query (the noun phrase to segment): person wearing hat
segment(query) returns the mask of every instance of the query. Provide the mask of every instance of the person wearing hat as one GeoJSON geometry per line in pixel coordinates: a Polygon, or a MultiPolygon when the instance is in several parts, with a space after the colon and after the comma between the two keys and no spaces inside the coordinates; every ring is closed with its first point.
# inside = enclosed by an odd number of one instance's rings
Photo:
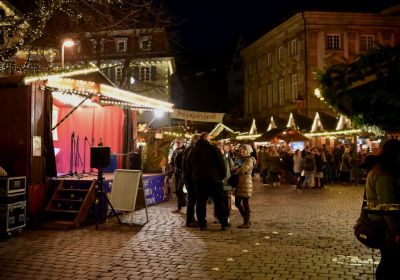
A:
{"type": "Polygon", "coordinates": [[[235,205],[238,209],[240,213],[243,218],[243,224],[237,227],[243,229],[248,229],[251,224],[250,219],[250,211],[249,200],[252,195],[253,186],[252,185],[252,172],[254,167],[256,163],[256,159],[251,156],[252,150],[253,150],[251,146],[247,144],[245,144],[240,147],[240,154],[242,158],[243,162],[241,166],[234,171],[235,173],[239,175],[238,181],[235,192],[235,205]]]}

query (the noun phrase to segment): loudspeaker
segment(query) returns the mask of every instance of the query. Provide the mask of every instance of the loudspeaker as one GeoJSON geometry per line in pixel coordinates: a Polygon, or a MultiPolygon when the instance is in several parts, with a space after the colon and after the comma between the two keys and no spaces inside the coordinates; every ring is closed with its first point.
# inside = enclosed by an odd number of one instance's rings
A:
{"type": "Polygon", "coordinates": [[[90,167],[93,168],[105,168],[109,166],[110,164],[110,155],[111,155],[110,151],[110,147],[99,146],[97,147],[91,147],[90,150],[90,167]]]}
{"type": "Polygon", "coordinates": [[[142,169],[141,154],[139,153],[133,153],[129,155],[129,169],[136,170],[140,170],[142,169]]]}

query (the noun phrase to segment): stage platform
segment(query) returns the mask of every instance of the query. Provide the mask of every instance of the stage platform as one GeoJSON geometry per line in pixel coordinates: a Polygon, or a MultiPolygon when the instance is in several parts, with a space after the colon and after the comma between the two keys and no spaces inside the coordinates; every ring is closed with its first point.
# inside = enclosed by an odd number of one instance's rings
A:
{"type": "MultiPolygon", "coordinates": [[[[163,202],[169,200],[170,196],[170,192],[169,185],[165,184],[165,178],[166,174],[162,173],[154,173],[150,174],[143,174],[143,182],[144,190],[146,198],[146,204],[149,206],[163,202]]],[[[58,177],[51,179],[51,184],[54,189],[58,185],[59,181],[64,180],[64,186],[72,188],[89,188],[89,187],[93,180],[97,180],[97,174],[94,173],[90,174],[86,174],[77,176],[61,175],[58,177]]],[[[114,173],[103,173],[103,190],[107,193],[111,193],[113,178],[114,180],[114,173]]]]}

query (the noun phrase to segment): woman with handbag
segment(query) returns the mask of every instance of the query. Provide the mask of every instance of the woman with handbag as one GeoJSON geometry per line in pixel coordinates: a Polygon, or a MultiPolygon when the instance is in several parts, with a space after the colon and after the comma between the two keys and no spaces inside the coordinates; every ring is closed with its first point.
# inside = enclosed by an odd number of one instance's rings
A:
{"type": "Polygon", "coordinates": [[[251,156],[252,148],[249,144],[245,144],[240,147],[240,154],[242,158],[243,162],[241,166],[236,169],[234,173],[239,174],[238,181],[235,192],[235,205],[238,209],[240,213],[243,218],[243,224],[237,227],[243,229],[248,229],[251,224],[250,219],[250,211],[249,200],[252,195],[252,188],[253,190],[252,181],[252,171],[256,163],[256,159],[251,156]]]}
{"type": "MultiPolygon", "coordinates": [[[[400,142],[394,138],[386,142],[383,147],[380,156],[379,163],[372,168],[368,174],[366,185],[366,195],[368,208],[372,208],[376,205],[381,204],[400,204],[400,188],[399,184],[400,164],[400,142]]],[[[384,243],[380,249],[381,255],[381,260],[377,268],[376,277],[379,280],[398,279],[398,266],[400,258],[400,216],[378,215],[369,214],[370,219],[377,223],[384,222],[386,229],[384,243]]]]}

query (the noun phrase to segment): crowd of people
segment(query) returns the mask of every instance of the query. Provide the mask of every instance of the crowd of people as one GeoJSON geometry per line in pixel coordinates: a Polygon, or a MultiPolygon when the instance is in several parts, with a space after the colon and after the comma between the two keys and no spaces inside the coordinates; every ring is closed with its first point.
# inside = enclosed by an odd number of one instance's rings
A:
{"type": "MultiPolygon", "coordinates": [[[[325,145],[312,147],[307,146],[302,150],[293,151],[288,147],[259,146],[258,151],[247,143],[235,148],[229,143],[219,142],[215,145],[211,143],[208,133],[204,133],[193,136],[189,145],[185,147],[183,138],[176,138],[176,147],[172,155],[170,164],[172,173],[175,179],[175,192],[177,196],[177,208],[174,212],[181,212],[183,207],[187,206],[186,217],[186,227],[198,227],[202,230],[207,230],[206,207],[210,197],[214,204],[214,215],[221,225],[221,230],[229,229],[230,202],[229,195],[231,191],[235,196],[235,205],[238,209],[243,219],[243,224],[238,225],[238,228],[248,229],[251,224],[249,202],[253,191],[252,183],[255,169],[259,171],[262,183],[277,186],[282,182],[295,185],[299,188],[306,188],[313,187],[320,188],[329,183],[352,184],[366,183],[366,199],[369,206],[374,205],[391,203],[400,204],[400,142],[396,140],[389,140],[385,144],[379,157],[377,155],[373,165],[367,163],[370,156],[364,150],[338,143],[333,149],[328,149],[325,145]],[[187,198],[183,190],[185,185],[187,192],[187,198]],[[230,180],[237,176],[237,180],[230,180]]],[[[377,279],[396,279],[391,277],[396,270],[397,262],[400,256],[400,216],[371,215],[371,219],[385,225],[385,238],[381,249],[381,259],[377,271],[377,279]]]]}
{"type": "Polygon", "coordinates": [[[330,183],[352,184],[360,184],[366,179],[365,171],[359,167],[364,161],[367,154],[362,148],[357,151],[349,145],[338,144],[332,149],[328,149],[326,145],[316,146],[307,146],[302,150],[291,151],[290,146],[259,146],[257,150],[254,145],[244,144],[235,146],[231,143],[220,141],[214,144],[210,140],[209,134],[205,132],[192,136],[189,144],[185,146],[185,140],[182,136],[175,139],[175,148],[172,154],[169,166],[170,177],[174,176],[174,185],[177,198],[177,208],[173,213],[181,213],[183,208],[186,207],[186,226],[207,229],[206,212],[206,205],[211,199],[214,204],[214,215],[221,225],[222,229],[228,228],[231,202],[230,193],[235,196],[235,204],[243,218],[243,223],[237,227],[242,228],[249,228],[251,224],[249,200],[252,195],[252,178],[257,170],[260,174],[260,179],[263,184],[277,186],[281,183],[296,185],[298,189],[307,188],[321,188],[330,183]]]}
{"type": "MultiPolygon", "coordinates": [[[[186,227],[198,227],[202,230],[207,230],[206,208],[208,201],[212,199],[214,206],[214,215],[218,220],[223,231],[229,228],[230,202],[229,195],[231,191],[235,196],[235,205],[238,209],[243,219],[243,224],[239,224],[237,228],[248,229],[251,225],[249,201],[252,195],[254,170],[258,169],[260,173],[260,178],[264,184],[279,185],[283,180],[291,184],[296,184],[298,188],[311,187],[320,187],[332,182],[344,184],[365,182],[366,189],[365,196],[369,207],[380,204],[400,205],[400,141],[394,139],[387,141],[383,147],[380,155],[369,161],[373,155],[367,155],[365,151],[360,148],[358,152],[349,145],[338,144],[330,151],[324,144],[320,147],[312,147],[306,146],[302,151],[298,150],[292,151],[287,147],[259,147],[258,151],[248,144],[244,144],[235,149],[231,144],[222,142],[212,144],[208,133],[194,134],[189,145],[185,147],[183,138],[177,138],[175,142],[176,146],[170,161],[171,173],[175,179],[175,192],[177,196],[177,208],[174,213],[181,212],[183,207],[187,207],[186,216],[186,227]],[[187,198],[184,190],[184,185],[187,190],[187,198]],[[237,176],[237,181],[230,180],[237,176]]],[[[377,269],[377,279],[396,279],[397,266],[400,255],[400,215],[378,215],[370,214],[370,218],[383,226],[384,238],[381,248],[381,259],[377,269]]]]}
{"type": "Polygon", "coordinates": [[[302,150],[297,149],[293,151],[288,147],[267,147],[263,146],[259,147],[257,155],[257,161],[261,179],[264,184],[278,185],[282,182],[295,185],[299,188],[311,188],[309,187],[321,188],[326,184],[334,183],[349,184],[361,184],[365,179],[365,173],[359,166],[364,160],[367,153],[363,148],[358,151],[349,145],[337,144],[333,149],[329,149],[324,145],[311,147],[307,146],[302,150]]]}
{"type": "Polygon", "coordinates": [[[186,227],[198,227],[202,230],[207,230],[206,207],[210,198],[214,204],[214,214],[221,226],[222,231],[230,227],[229,219],[231,202],[229,197],[232,192],[235,196],[235,204],[243,218],[243,224],[237,226],[240,228],[247,229],[251,226],[250,215],[250,206],[249,201],[252,194],[252,182],[253,170],[256,165],[256,159],[253,155],[254,151],[252,147],[247,144],[241,145],[239,149],[234,154],[230,144],[219,142],[215,145],[210,142],[210,138],[208,133],[204,132],[192,136],[190,143],[186,148],[183,137],[175,140],[175,148],[172,154],[170,162],[170,170],[169,174],[174,176],[174,181],[175,191],[177,198],[177,209],[172,212],[177,213],[182,212],[183,207],[186,207],[186,227]],[[233,187],[230,178],[235,176],[237,179],[233,187]],[[187,195],[183,192],[185,186],[187,195]]]}

